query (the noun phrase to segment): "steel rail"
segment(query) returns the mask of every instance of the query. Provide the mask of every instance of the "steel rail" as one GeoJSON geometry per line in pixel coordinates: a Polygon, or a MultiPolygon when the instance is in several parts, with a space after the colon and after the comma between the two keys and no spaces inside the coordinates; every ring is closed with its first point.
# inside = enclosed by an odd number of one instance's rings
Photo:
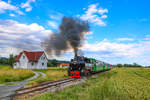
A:
{"type": "Polygon", "coordinates": [[[54,81],[49,81],[40,83],[34,86],[29,86],[31,87],[22,88],[15,91],[18,92],[24,90],[35,88],[40,86],[49,84],[62,81],[70,79],[73,79],[71,78],[65,78],[67,79],[63,79],[54,81]]]}
{"type": "Polygon", "coordinates": [[[39,86],[36,88],[30,90],[30,87],[29,90],[27,90],[23,92],[18,92],[20,91],[22,90],[18,90],[16,94],[14,95],[19,95],[31,93],[36,91],[43,90],[47,88],[51,88],[50,87],[59,85],[65,83],[73,81],[75,79],[69,79],[65,80],[59,81],[52,83],[46,84],[43,86],[39,86]]]}

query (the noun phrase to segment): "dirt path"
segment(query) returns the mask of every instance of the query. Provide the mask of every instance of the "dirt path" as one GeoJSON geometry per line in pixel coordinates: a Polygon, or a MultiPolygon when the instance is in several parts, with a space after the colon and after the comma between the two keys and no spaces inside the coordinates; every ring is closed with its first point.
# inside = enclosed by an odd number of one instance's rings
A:
{"type": "MultiPolygon", "coordinates": [[[[26,85],[30,80],[32,80],[38,77],[39,75],[41,73],[42,75],[41,77],[45,77],[45,74],[41,72],[34,72],[36,74],[32,77],[25,80],[23,81],[19,81],[19,82],[11,82],[11,83],[14,83],[15,85],[0,85],[0,98],[2,97],[4,97],[9,95],[11,95],[15,93],[14,91],[20,88],[23,88],[25,84],[26,85]]],[[[3,100],[10,100],[10,98],[9,99],[3,99],[3,100]]],[[[0,99],[1,100],[1,99],[0,99]]]]}

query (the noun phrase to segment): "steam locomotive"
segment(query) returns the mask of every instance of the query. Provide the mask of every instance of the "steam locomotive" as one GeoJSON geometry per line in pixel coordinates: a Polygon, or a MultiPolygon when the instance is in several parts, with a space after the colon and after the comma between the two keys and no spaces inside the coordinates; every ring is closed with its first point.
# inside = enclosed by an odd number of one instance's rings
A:
{"type": "Polygon", "coordinates": [[[79,78],[83,76],[87,76],[94,73],[102,71],[110,70],[112,67],[110,64],[100,61],[97,60],[93,58],[89,58],[82,56],[77,56],[73,59],[71,59],[70,65],[68,69],[68,74],[70,77],[79,78]]]}

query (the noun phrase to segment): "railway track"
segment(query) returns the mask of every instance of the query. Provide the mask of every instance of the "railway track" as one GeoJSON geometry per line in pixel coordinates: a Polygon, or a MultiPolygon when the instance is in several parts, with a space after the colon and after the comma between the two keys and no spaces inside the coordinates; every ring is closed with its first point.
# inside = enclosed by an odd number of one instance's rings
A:
{"type": "Polygon", "coordinates": [[[78,82],[81,80],[72,78],[66,78],[68,79],[56,80],[58,81],[44,82],[39,84],[35,86],[25,88],[19,89],[15,91],[15,94],[3,97],[0,98],[0,100],[27,100],[32,97],[42,94],[46,92],[54,91],[62,89],[66,86],[71,85],[76,82],[78,82]]]}

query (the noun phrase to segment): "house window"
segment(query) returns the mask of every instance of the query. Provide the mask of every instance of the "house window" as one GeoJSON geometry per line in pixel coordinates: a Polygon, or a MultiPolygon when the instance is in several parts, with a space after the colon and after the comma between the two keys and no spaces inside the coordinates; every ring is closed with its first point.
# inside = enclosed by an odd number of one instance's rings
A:
{"type": "Polygon", "coordinates": [[[42,63],[42,66],[44,66],[44,63],[42,63]]]}
{"type": "Polygon", "coordinates": [[[25,59],[25,56],[23,54],[23,59],[25,59]]]}
{"type": "Polygon", "coordinates": [[[45,57],[42,58],[45,59],[45,57]]]}
{"type": "Polygon", "coordinates": [[[31,64],[33,67],[34,63],[34,62],[32,62],[31,64]]]}

